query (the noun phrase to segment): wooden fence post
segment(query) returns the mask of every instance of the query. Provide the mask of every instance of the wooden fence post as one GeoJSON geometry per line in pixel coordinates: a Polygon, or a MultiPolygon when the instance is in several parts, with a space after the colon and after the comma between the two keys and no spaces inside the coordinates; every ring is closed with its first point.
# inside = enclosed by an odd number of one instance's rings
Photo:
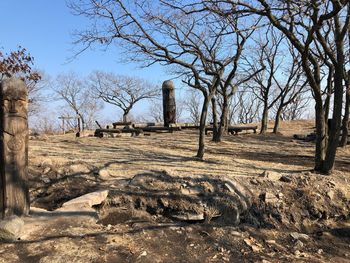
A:
{"type": "Polygon", "coordinates": [[[11,78],[3,81],[0,85],[0,101],[1,105],[0,110],[0,195],[0,210],[3,219],[15,215],[21,216],[29,214],[29,193],[27,184],[28,168],[28,122],[27,118],[28,110],[28,98],[27,89],[25,83],[19,79],[11,78]]]}
{"type": "Polygon", "coordinates": [[[176,107],[175,94],[175,90],[174,83],[170,80],[166,81],[164,81],[162,86],[163,100],[163,114],[164,126],[168,128],[170,124],[172,124],[176,123],[176,107]]]}

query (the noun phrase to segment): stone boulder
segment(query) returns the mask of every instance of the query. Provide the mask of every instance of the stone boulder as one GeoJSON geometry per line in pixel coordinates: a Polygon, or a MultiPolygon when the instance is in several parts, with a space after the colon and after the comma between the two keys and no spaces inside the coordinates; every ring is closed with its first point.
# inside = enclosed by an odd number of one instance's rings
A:
{"type": "Polygon", "coordinates": [[[19,240],[24,226],[24,221],[20,218],[16,216],[13,216],[8,219],[0,221],[0,240],[5,241],[14,241],[19,240]]]}
{"type": "Polygon", "coordinates": [[[102,190],[100,191],[92,192],[71,200],[63,204],[61,208],[58,209],[58,211],[92,211],[94,205],[98,205],[105,201],[110,191],[106,190],[102,190]]]}

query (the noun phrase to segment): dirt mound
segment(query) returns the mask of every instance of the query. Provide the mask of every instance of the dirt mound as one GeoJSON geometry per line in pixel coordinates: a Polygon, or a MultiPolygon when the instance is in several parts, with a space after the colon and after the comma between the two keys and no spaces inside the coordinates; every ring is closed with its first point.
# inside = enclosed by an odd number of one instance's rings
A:
{"type": "Polygon", "coordinates": [[[350,200],[347,195],[346,189],[342,189],[340,185],[329,178],[308,173],[295,175],[292,177],[280,176],[280,180],[272,180],[268,178],[258,177],[249,181],[245,180],[227,180],[211,178],[202,178],[174,177],[165,172],[150,172],[143,174],[137,175],[131,179],[125,188],[111,191],[105,203],[100,208],[102,224],[111,224],[144,219],[154,223],[179,221],[195,223],[203,222],[221,226],[226,225],[249,225],[257,228],[280,229],[287,229],[291,231],[310,232],[320,229],[325,229],[330,222],[343,221],[350,219],[350,200]]]}
{"type": "Polygon", "coordinates": [[[131,179],[125,189],[115,190],[111,191],[107,200],[103,206],[101,211],[105,212],[105,217],[110,219],[102,219],[102,222],[108,221],[111,224],[116,224],[129,213],[130,218],[139,211],[143,211],[148,213],[159,221],[163,221],[167,219],[191,222],[209,222],[212,220],[219,220],[221,224],[237,225],[240,221],[240,217],[247,211],[251,204],[251,193],[236,181],[232,180],[225,180],[209,178],[179,178],[171,176],[164,171],[161,173],[153,172],[137,175],[131,179]],[[120,217],[116,219],[117,222],[113,223],[111,214],[119,213],[120,217]],[[110,213],[109,208],[113,208],[110,213]],[[130,211],[126,213],[122,211],[130,211]]]}

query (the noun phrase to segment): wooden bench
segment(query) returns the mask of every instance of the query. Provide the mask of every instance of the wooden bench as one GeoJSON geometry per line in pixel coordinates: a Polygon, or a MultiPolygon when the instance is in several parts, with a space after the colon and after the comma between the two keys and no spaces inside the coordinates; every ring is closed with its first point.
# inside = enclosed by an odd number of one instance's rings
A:
{"type": "Polygon", "coordinates": [[[94,133],[94,137],[97,137],[102,138],[104,135],[104,133],[110,134],[114,134],[114,133],[118,134],[123,133],[131,133],[132,136],[137,136],[143,133],[143,130],[139,129],[127,128],[129,129],[96,129],[94,133]]]}
{"type": "Polygon", "coordinates": [[[104,133],[108,134],[112,134],[117,133],[115,134],[122,133],[131,133],[132,136],[137,136],[144,133],[145,132],[167,132],[171,133],[175,131],[180,131],[181,129],[181,127],[163,127],[151,126],[149,127],[137,128],[125,128],[127,127],[120,129],[96,129],[94,135],[96,137],[102,138],[104,133]]]}
{"type": "Polygon", "coordinates": [[[113,124],[112,122],[113,128],[113,129],[117,129],[117,126],[130,126],[134,123],[130,122],[114,122],[113,124]]]}
{"type": "MultiPolygon", "coordinates": [[[[255,134],[258,127],[259,126],[229,126],[227,130],[229,130],[227,131],[233,135],[237,135],[239,132],[251,130],[252,130],[255,134]]],[[[215,129],[212,127],[206,127],[205,130],[205,134],[209,133],[208,132],[208,131],[212,131],[215,129]]]]}

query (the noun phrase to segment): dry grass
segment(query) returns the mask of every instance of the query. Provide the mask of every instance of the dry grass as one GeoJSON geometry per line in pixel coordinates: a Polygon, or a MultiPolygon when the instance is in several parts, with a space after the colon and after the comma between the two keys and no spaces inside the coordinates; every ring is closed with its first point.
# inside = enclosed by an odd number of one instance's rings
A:
{"type": "MultiPolygon", "coordinates": [[[[72,135],[52,136],[46,141],[30,141],[30,165],[37,165],[49,157],[55,165],[55,169],[76,163],[84,164],[97,169],[108,169],[110,176],[110,180],[116,179],[129,178],[148,171],[165,171],[174,176],[189,176],[193,177],[212,176],[228,177],[255,176],[266,170],[290,174],[312,169],[314,148],[312,143],[308,143],[292,140],[292,133],[307,133],[312,131],[313,124],[309,121],[299,121],[291,123],[283,122],[280,136],[273,135],[243,134],[236,136],[228,135],[222,143],[214,143],[210,141],[211,137],[207,136],[207,147],[204,161],[199,161],[194,158],[197,147],[197,131],[183,131],[171,134],[153,134],[149,137],[138,137],[100,138],[87,137],[76,139],[72,135]]],[[[339,149],[335,174],[349,174],[350,153],[349,148],[339,149]]]]}
{"type": "MultiPolygon", "coordinates": [[[[114,189],[117,197],[104,205],[108,207],[123,201],[128,190],[137,195],[136,187],[149,177],[144,191],[151,191],[160,188],[168,193],[172,188],[180,188],[176,181],[201,182],[200,187],[211,192],[210,178],[219,178],[225,180],[232,178],[258,198],[261,193],[282,194],[284,209],[281,213],[284,219],[281,229],[258,228],[248,224],[237,228],[231,226],[215,225],[217,213],[226,213],[219,205],[224,204],[231,216],[236,205],[226,206],[230,202],[215,203],[207,207],[207,223],[212,219],[212,224],[183,224],[174,222],[161,224],[154,222],[152,214],[136,216],[140,219],[131,223],[127,219],[136,215],[133,210],[116,211],[110,219],[121,223],[111,226],[107,220],[105,226],[75,215],[43,221],[33,216],[28,238],[15,244],[1,244],[0,262],[226,262],[259,262],[266,260],[273,262],[348,262],[349,238],[335,237],[328,233],[329,226],[350,228],[350,223],[338,221],[336,215],[349,213],[350,147],[338,150],[336,169],[332,177],[313,175],[304,172],[312,169],[314,148],[313,144],[292,140],[293,133],[305,134],[312,131],[314,124],[310,121],[282,122],[281,134],[275,135],[241,134],[237,136],[225,136],[224,142],[217,144],[210,141],[211,137],[207,137],[207,147],[204,161],[199,161],[192,157],[196,154],[198,136],[196,131],[183,131],[170,134],[153,134],[149,137],[137,137],[99,138],[87,137],[76,139],[73,134],[58,136],[50,136],[45,140],[31,140],[29,149],[31,193],[43,201],[32,204],[41,204],[45,207],[55,208],[67,200],[99,188],[114,189]],[[310,238],[301,249],[302,256],[296,254],[294,242],[288,233],[296,223],[288,218],[301,218],[301,211],[308,210],[310,203],[320,210],[330,212],[334,220],[298,221],[302,225],[326,229],[321,236],[310,231],[310,238]],[[290,183],[260,178],[254,179],[265,170],[286,174],[294,180],[290,183]],[[248,236],[261,251],[253,252],[251,246],[244,241],[248,236]],[[127,187],[124,179],[131,179],[135,183],[134,188],[127,187]],[[327,195],[332,188],[334,198],[333,202],[327,195]],[[153,174],[160,180],[152,181],[153,174]],[[98,175],[102,169],[109,172],[98,175]],[[168,184],[159,184],[165,178],[168,184]],[[165,174],[171,176],[180,178],[163,177],[165,174]],[[318,254],[320,247],[324,252],[318,254]],[[191,180],[199,177],[203,180],[191,180]]],[[[267,216],[263,207],[259,207],[262,216],[267,216]]],[[[269,216],[263,220],[275,220],[269,216]]]]}

